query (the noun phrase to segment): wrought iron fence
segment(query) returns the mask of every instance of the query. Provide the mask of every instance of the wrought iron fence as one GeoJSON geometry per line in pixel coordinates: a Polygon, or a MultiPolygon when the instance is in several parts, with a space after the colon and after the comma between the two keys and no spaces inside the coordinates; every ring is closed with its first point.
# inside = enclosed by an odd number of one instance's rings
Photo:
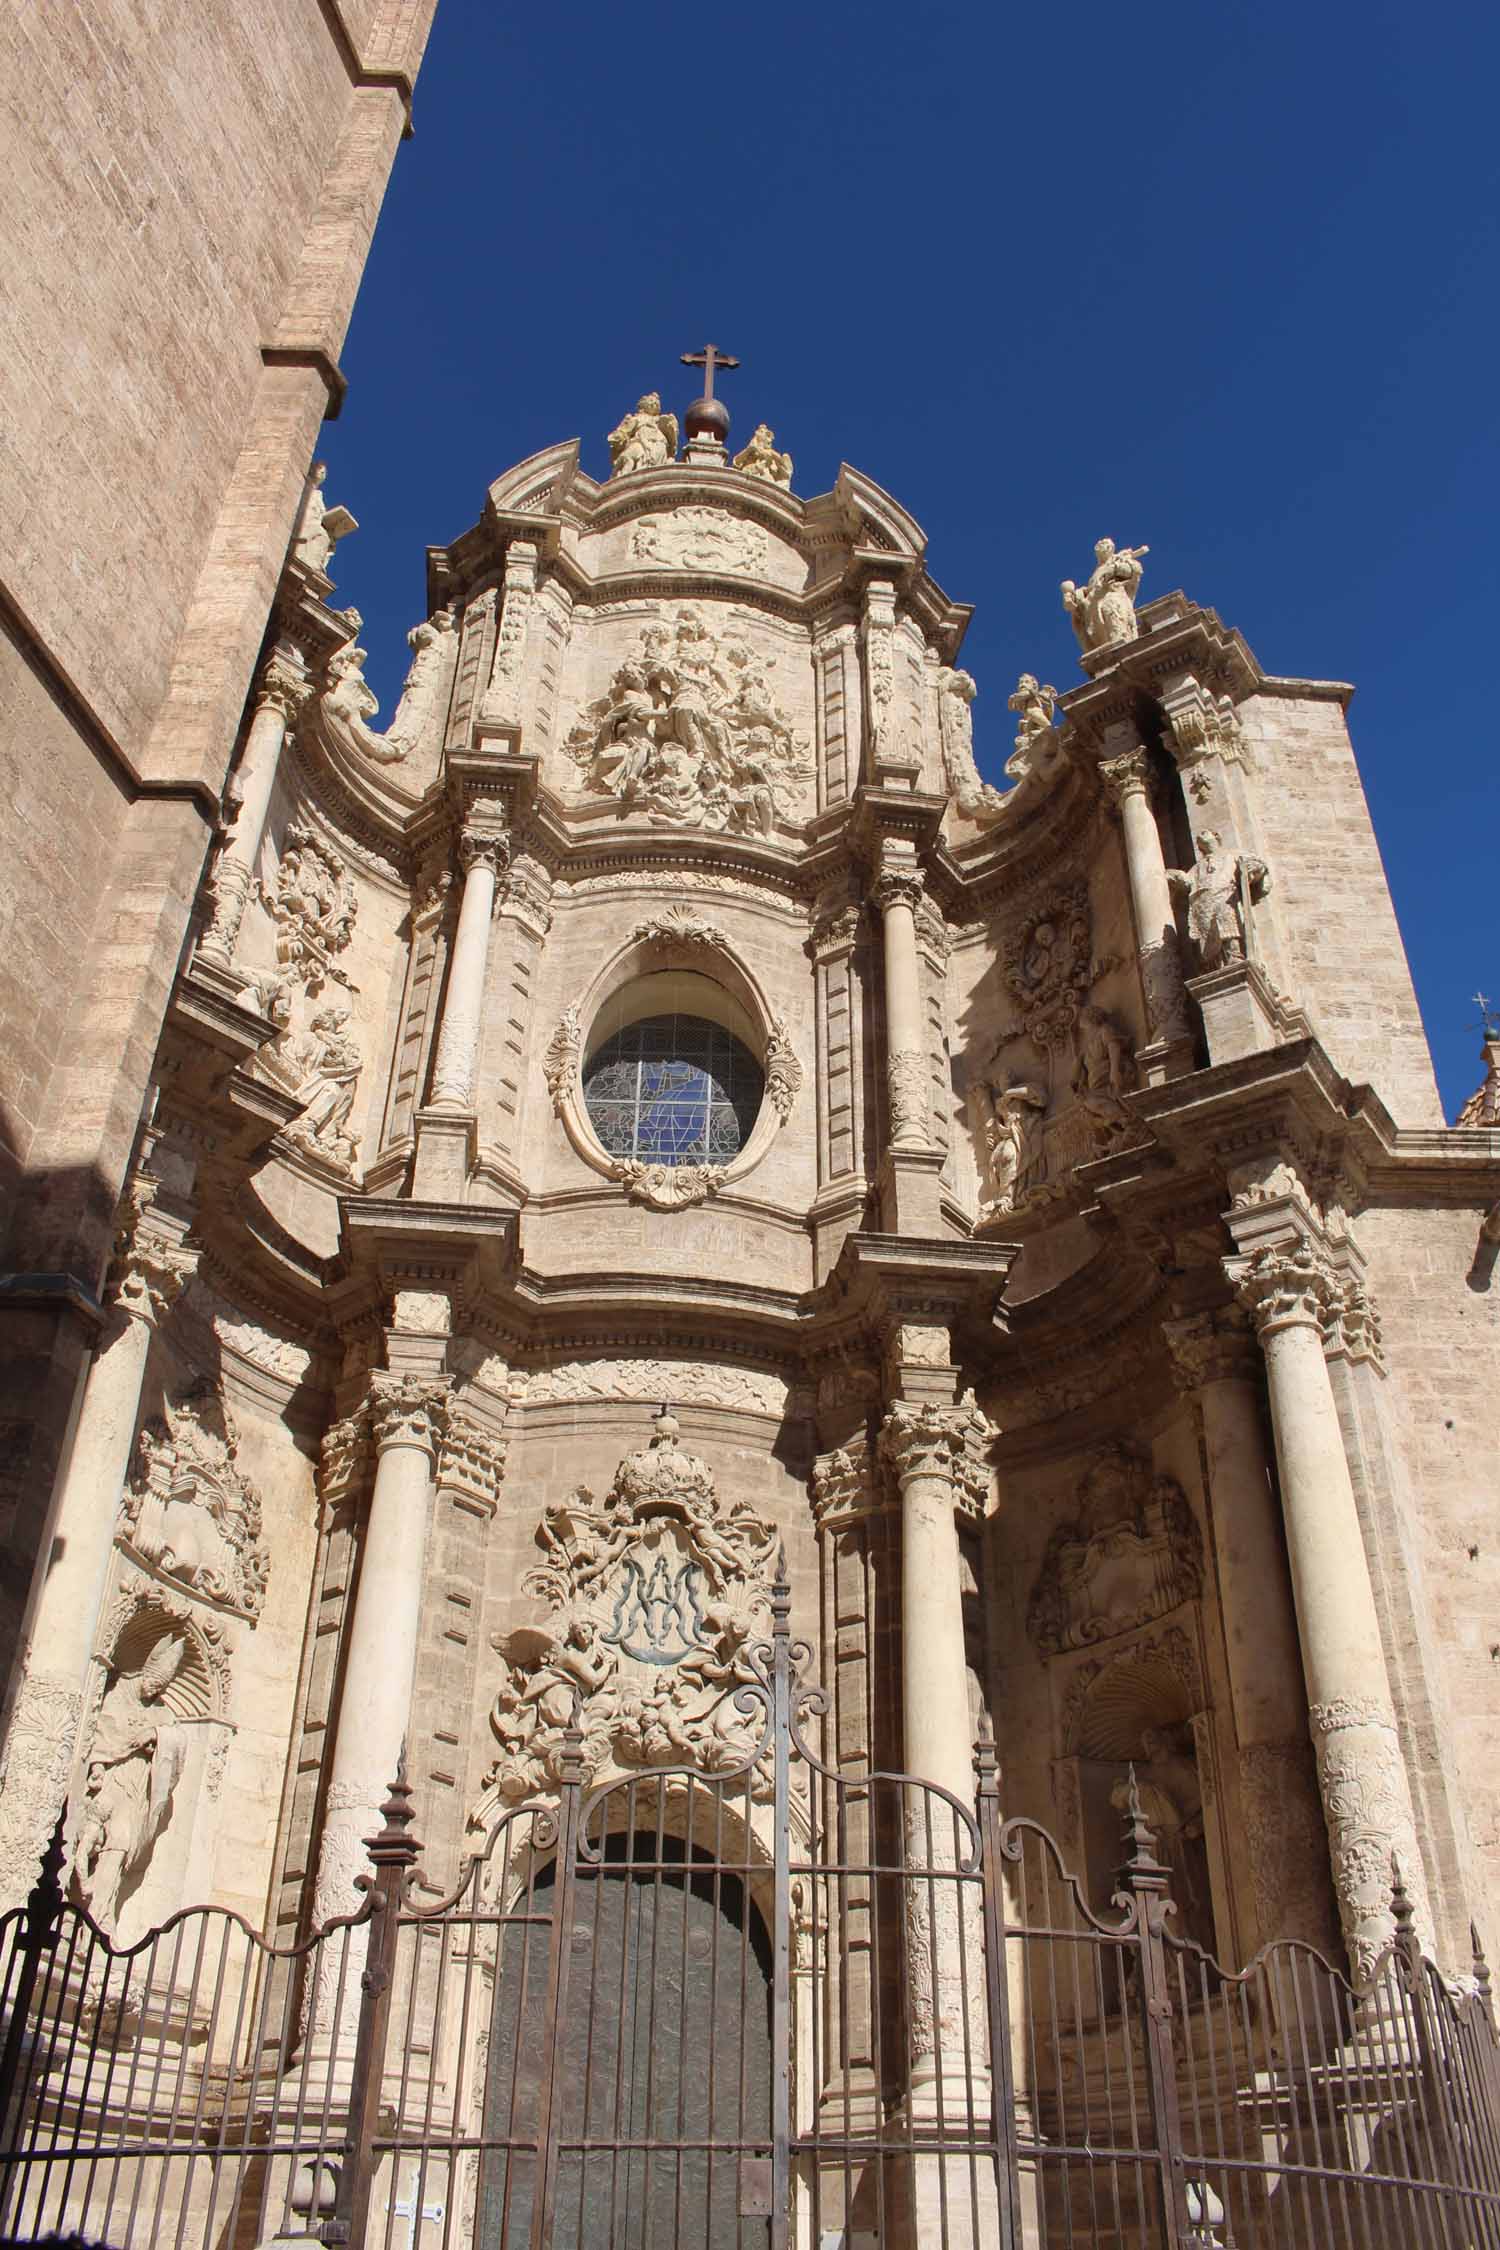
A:
{"type": "Polygon", "coordinates": [[[27,1908],[0,1921],[0,2239],[23,2243],[62,2228],[124,2249],[239,2250],[298,2239],[378,2250],[843,2250],[1275,2245],[1278,2250],[1500,2250],[1500,2064],[1484,1963],[1456,1990],[1423,1958],[1398,1879],[1395,1944],[1359,1989],[1306,1945],[1274,1944],[1236,1975],[1169,1930],[1169,1883],[1135,1805],[1115,1904],[1097,1914],[1041,1827],[1002,1818],[993,1747],[980,1743],[975,1806],[904,1774],[836,1775],[806,1738],[819,1706],[778,1585],[771,1638],[752,1653],[734,1702],[759,1736],[746,1756],[726,1729],[724,1772],[650,1767],[590,1790],[576,1728],[555,1801],[507,1812],[447,1898],[422,1894],[405,1785],[391,1792],[359,1911],[292,1949],[271,1948],[235,1914],[195,1908],[121,1949],[61,1895],[55,1849],[27,1908]]]}

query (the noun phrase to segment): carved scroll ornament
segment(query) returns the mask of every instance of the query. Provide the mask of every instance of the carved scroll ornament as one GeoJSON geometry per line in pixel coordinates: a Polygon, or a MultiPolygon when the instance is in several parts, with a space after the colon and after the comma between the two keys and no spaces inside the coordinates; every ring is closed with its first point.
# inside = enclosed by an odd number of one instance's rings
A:
{"type": "Polygon", "coordinates": [[[586,1772],[688,1763],[711,1771],[739,1765],[756,1745],[758,1723],[735,1709],[731,1690],[751,1676],[743,1658],[748,1643],[767,1628],[777,1534],[743,1502],[721,1500],[706,1462],[682,1448],[677,1418],[664,1411],[657,1417],[648,1447],[625,1456],[602,1503],[581,1486],[567,1501],[547,1507],[535,1535],[544,1559],[526,1576],[524,1587],[546,1605],[544,1619],[495,1638],[506,1668],[490,1718],[500,1751],[485,1788],[513,1803],[555,1786],[576,1701],[586,1772]]]}
{"type": "Polygon", "coordinates": [[[349,946],[357,910],[357,894],[343,858],[308,825],[293,822],[286,831],[283,850],[273,883],[261,889],[261,900],[277,926],[277,959],[297,983],[311,990],[329,978],[347,986],[350,981],[333,957],[349,946]]]}
{"type": "Polygon", "coordinates": [[[213,1385],[205,1381],[166,1404],[164,1417],[149,1421],[140,1433],[134,1466],[122,1499],[120,1543],[159,1573],[215,1604],[254,1619],[262,1610],[270,1557],[261,1542],[262,1510],[259,1495],[237,1466],[238,1434],[230,1413],[213,1385]]]}
{"type": "Polygon", "coordinates": [[[1136,1629],[1199,1594],[1203,1571],[1201,1533],[1179,1485],[1171,1477],[1153,1476],[1147,1459],[1133,1448],[1117,1444],[1100,1450],[1079,1485],[1074,1515],[1051,1534],[1027,1610],[1028,1633],[1045,1655],[1088,1645],[1136,1629]]]}

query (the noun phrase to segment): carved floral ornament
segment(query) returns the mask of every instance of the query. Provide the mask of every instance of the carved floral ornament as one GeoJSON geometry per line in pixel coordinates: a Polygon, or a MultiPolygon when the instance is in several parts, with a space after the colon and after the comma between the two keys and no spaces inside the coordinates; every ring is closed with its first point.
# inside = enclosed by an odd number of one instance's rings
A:
{"type": "Polygon", "coordinates": [[[357,910],[357,894],[344,859],[306,823],[293,823],[286,830],[281,857],[272,884],[261,888],[261,900],[277,927],[277,959],[293,982],[313,991],[328,978],[349,987],[350,981],[333,957],[349,946],[357,910]]]}
{"type": "Polygon", "coordinates": [[[1099,1450],[1079,1483],[1073,1515],[1052,1532],[1028,1605],[1027,1624],[1032,1640],[1048,1656],[1132,1631],[1199,1595],[1203,1570],[1201,1533],[1179,1484],[1168,1476],[1154,1476],[1145,1455],[1132,1447],[1118,1443],[1099,1450]]]}
{"type": "Polygon", "coordinates": [[[677,1418],[662,1410],[646,1447],[625,1456],[602,1503],[585,1487],[545,1509],[535,1535],[541,1558],[522,1583],[544,1606],[540,1619],[494,1639],[505,1667],[490,1719],[499,1748],[473,1826],[484,1826],[486,1810],[551,1790],[560,1778],[565,1732],[578,1716],[586,1774],[688,1763],[708,1772],[739,1766],[758,1741],[759,1723],[735,1709],[733,1690],[754,1677],[744,1659],[748,1645],[767,1630],[777,1535],[744,1501],[723,1501],[705,1461],[682,1448],[677,1418]]]}

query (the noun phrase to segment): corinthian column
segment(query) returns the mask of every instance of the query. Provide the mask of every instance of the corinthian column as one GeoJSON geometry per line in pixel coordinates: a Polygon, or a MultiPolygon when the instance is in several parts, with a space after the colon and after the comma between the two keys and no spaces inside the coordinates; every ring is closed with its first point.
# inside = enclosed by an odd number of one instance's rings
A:
{"type": "Polygon", "coordinates": [[[213,871],[213,914],[197,948],[202,958],[228,968],[232,959],[265,830],[274,784],[288,725],[309,692],[306,677],[283,656],[275,655],[266,666],[254,694],[253,712],[236,776],[239,802],[234,824],[213,871]]]}
{"type": "Polygon", "coordinates": [[[460,833],[458,852],[465,877],[436,1054],[432,1101],[437,1106],[469,1111],[474,1104],[480,1033],[487,977],[491,926],[498,878],[509,862],[510,846],[507,830],[492,823],[469,821],[460,833]]]}
{"type": "Polygon", "coordinates": [[[408,1728],[424,1588],[424,1567],[432,1508],[435,1457],[447,1420],[447,1384],[419,1376],[373,1376],[367,1413],[377,1461],[363,1540],[325,1808],[314,1908],[315,1924],[352,1910],[358,1902],[352,1879],[365,1867],[364,1839],[380,1825],[379,1809],[400,1766],[408,1728]]]}
{"type": "MultiPolygon", "coordinates": [[[[921,1781],[937,1783],[967,1807],[973,1805],[973,1729],[965,1655],[962,1581],[956,1511],[962,1500],[979,1503],[989,1480],[982,1449],[994,1433],[971,1402],[957,1407],[893,1405],[881,1430],[880,1452],[897,1477],[901,1498],[902,1698],[905,1770],[921,1781]]],[[[984,2046],[982,1931],[978,1912],[960,1914],[957,1884],[941,1880],[927,1887],[916,1871],[954,1865],[955,1827],[945,1807],[911,1790],[907,1807],[909,1875],[906,1901],[912,2039],[909,2109],[913,2123],[935,2124],[940,2114],[951,2130],[989,2114],[988,2070],[984,2046]]]]}
{"type": "Polygon", "coordinates": [[[139,1202],[134,1219],[122,1236],[111,1281],[109,1320],[86,1380],[74,1440],[68,1457],[8,1736],[3,1794],[0,1798],[0,1910],[26,1897],[66,1795],[123,1488],[131,1457],[152,1336],[195,1270],[196,1255],[183,1247],[183,1230],[139,1202]]]}
{"type": "Polygon", "coordinates": [[[1225,1267],[1255,1325],[1265,1358],[1287,1543],[1319,1784],[1345,1941],[1354,1973],[1366,1974],[1393,1931],[1389,1900],[1393,1850],[1414,1887],[1422,1879],[1408,1781],[1401,1753],[1360,1520],[1324,1350],[1324,1323],[1342,1305],[1341,1281],[1316,1245],[1304,1240],[1289,1244],[1266,1244],[1225,1267]]]}
{"type": "Polygon", "coordinates": [[[924,1149],[928,1146],[929,1068],[925,1047],[915,916],[923,894],[922,876],[916,868],[886,867],[878,877],[871,893],[882,917],[885,982],[887,1076],[892,1147],[924,1149]]]}
{"type": "Polygon", "coordinates": [[[1160,837],[1148,792],[1148,760],[1145,748],[1137,746],[1100,763],[1099,772],[1120,814],[1144,994],[1153,1041],[1170,1043],[1190,1036],[1175,921],[1160,837]]]}

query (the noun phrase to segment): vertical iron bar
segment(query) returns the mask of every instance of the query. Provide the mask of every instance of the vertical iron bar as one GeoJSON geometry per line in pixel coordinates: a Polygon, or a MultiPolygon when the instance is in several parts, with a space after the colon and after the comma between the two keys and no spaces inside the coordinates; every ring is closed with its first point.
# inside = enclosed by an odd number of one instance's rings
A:
{"type": "Polygon", "coordinates": [[[1132,1850],[1119,1878],[1136,1901],[1141,2016],[1163,2240],[1168,2250],[1179,2250],[1188,2225],[1178,2094],[1172,2044],[1172,2013],[1162,1921],[1169,1890],[1169,1872],[1155,1859],[1152,1835],[1143,1813],[1132,1766],[1130,1774],[1126,1839],[1132,1850]]]}
{"type": "Polygon", "coordinates": [[[1001,1823],[995,1746],[986,1720],[982,1718],[975,1758],[977,1777],[977,1812],[981,1841],[981,1880],[993,2131],[997,2150],[999,2226],[999,2250],[1012,2250],[1021,2241],[1021,2212],[1009,2003],[1002,1864],[999,1843],[1001,1823]]]}
{"type": "MultiPolygon", "coordinates": [[[[37,1877],[25,1903],[15,1942],[21,1961],[4,2044],[0,2052],[0,2143],[9,2146],[13,2137],[12,2116],[22,2051],[26,2040],[33,1997],[43,1955],[54,1950],[63,1906],[60,1874],[64,1856],[63,1818],[61,1814],[39,1866],[37,1877]]],[[[19,2139],[20,2119],[16,2116],[13,2136],[19,2139]]]]}
{"type": "Polygon", "coordinates": [[[783,1552],[772,1591],[773,1711],[774,1789],[773,1795],[774,1869],[772,2035],[772,2205],[769,2250],[790,2250],[790,2039],[790,1721],[790,1597],[783,1552]]]}
{"type": "Polygon", "coordinates": [[[552,2235],[558,2159],[557,2136],[554,2121],[562,2057],[561,2028],[567,2000],[576,1880],[579,1807],[584,1772],[580,1726],[581,1699],[575,1689],[574,1710],[564,1734],[561,1759],[554,1916],[549,1962],[542,2073],[539,2088],[537,2123],[537,2175],[534,2190],[531,2250],[548,2250],[552,2235]]]}
{"type": "MultiPolygon", "coordinates": [[[[374,2173],[374,2142],[378,2126],[399,1912],[420,1847],[409,1832],[413,1814],[403,1763],[382,1810],[384,1827],[366,1843],[375,1873],[367,1894],[371,1908],[350,2088],[345,2158],[340,2168],[333,2239],[348,2244],[350,2250],[364,2250],[374,2173]]],[[[329,2030],[335,2045],[340,2032],[337,2014],[329,2030]]]]}

